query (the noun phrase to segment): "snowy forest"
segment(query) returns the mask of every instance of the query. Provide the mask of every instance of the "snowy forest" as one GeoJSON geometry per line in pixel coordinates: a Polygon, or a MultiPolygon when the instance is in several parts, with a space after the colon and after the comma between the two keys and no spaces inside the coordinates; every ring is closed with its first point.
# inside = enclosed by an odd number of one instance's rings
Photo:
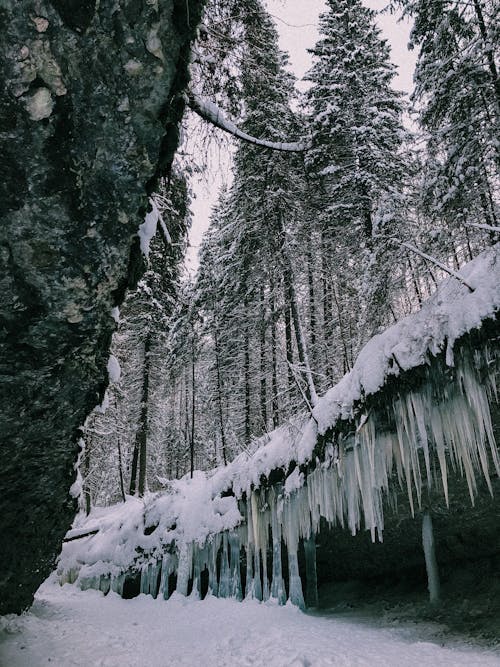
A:
{"type": "Polygon", "coordinates": [[[292,667],[413,666],[488,667],[500,664],[500,451],[498,325],[500,306],[500,5],[492,0],[122,0],[3,0],[0,4],[0,83],[0,295],[0,667],[206,665],[292,667]]]}
{"type": "Polygon", "coordinates": [[[105,409],[99,407],[85,424],[82,472],[86,507],[112,503],[130,493],[161,490],[163,481],[214,467],[262,444],[270,431],[315,407],[316,399],[351,369],[360,349],[374,334],[418,309],[441,281],[498,239],[498,126],[499,84],[494,57],[498,8],[494,3],[395,2],[391,10],[413,19],[410,47],[419,51],[411,100],[394,88],[395,65],[372,11],[360,1],[331,1],[321,18],[306,92],[299,95],[278,42],[278,31],[263,2],[211,1],[207,6],[192,61],[191,107],[236,126],[248,136],[292,145],[276,151],[240,139],[234,147],[232,182],[222,187],[201,247],[197,275],[188,277],[181,267],[190,221],[189,172],[199,167],[200,153],[193,156],[192,135],[208,144],[207,133],[220,131],[198,126],[189,114],[183,121],[184,140],[171,172],[151,201],[152,210],[141,234],[148,269],[135,290],[129,293],[117,316],[105,409]],[[159,220],[158,234],[152,239],[150,232],[159,220]]]}

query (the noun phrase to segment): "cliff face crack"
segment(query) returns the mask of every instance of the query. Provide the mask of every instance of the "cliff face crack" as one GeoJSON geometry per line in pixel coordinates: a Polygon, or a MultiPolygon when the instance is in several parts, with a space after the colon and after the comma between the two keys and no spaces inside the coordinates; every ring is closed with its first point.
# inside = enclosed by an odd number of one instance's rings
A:
{"type": "Polygon", "coordinates": [[[90,25],[94,16],[96,8],[96,0],[51,0],[52,6],[56,9],[64,23],[73,30],[78,33],[84,32],[90,25]]]}

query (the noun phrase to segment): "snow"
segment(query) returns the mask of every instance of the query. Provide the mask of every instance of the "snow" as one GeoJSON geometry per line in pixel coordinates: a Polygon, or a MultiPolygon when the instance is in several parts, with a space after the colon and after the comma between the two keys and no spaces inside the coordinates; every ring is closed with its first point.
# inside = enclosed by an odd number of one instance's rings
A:
{"type": "MultiPolygon", "coordinates": [[[[456,340],[467,332],[480,327],[483,320],[494,316],[500,308],[500,244],[496,244],[463,267],[458,273],[474,288],[472,292],[464,285],[452,277],[443,281],[436,292],[425,302],[419,311],[404,318],[380,334],[373,337],[362,349],[352,370],[322,398],[313,413],[318,423],[318,432],[323,433],[340,418],[349,418],[354,404],[364,396],[376,393],[384,384],[388,377],[426,363],[429,353],[436,355],[446,347],[449,364],[453,365],[453,347],[456,340]]],[[[299,451],[299,460],[306,460],[311,452],[311,443],[304,439],[299,451]]]]}
{"type": "Polygon", "coordinates": [[[166,239],[170,244],[171,240],[169,233],[165,224],[158,206],[154,198],[150,197],[149,202],[151,209],[146,215],[143,223],[139,226],[138,233],[140,241],[140,247],[142,252],[146,259],[149,257],[150,245],[151,241],[156,234],[158,222],[159,223],[166,239]]]}
{"type": "Polygon", "coordinates": [[[275,150],[297,152],[304,151],[307,147],[307,143],[293,142],[275,142],[257,138],[250,135],[239,129],[232,121],[225,117],[222,111],[216,104],[191,92],[190,101],[191,108],[205,120],[228,133],[250,143],[275,150]]]}
{"type": "Polygon", "coordinates": [[[413,629],[382,628],[334,617],[309,616],[288,605],[284,607],[252,601],[240,603],[230,600],[210,597],[202,601],[175,595],[166,602],[143,595],[131,600],[124,600],[112,592],[105,597],[98,591],[82,591],[71,585],[58,586],[52,577],[40,587],[30,611],[20,617],[12,615],[0,619],[0,664],[6,667],[38,667],[49,664],[64,667],[162,667],[169,665],[192,667],[199,664],[208,667],[356,667],[419,667],[426,665],[437,667],[499,667],[500,654],[464,645],[445,647],[420,638],[413,629]]]}
{"type": "Polygon", "coordinates": [[[261,477],[280,467],[286,471],[291,461],[302,463],[310,460],[317,438],[339,419],[352,418],[355,402],[381,388],[388,376],[424,363],[429,353],[436,354],[447,345],[447,361],[453,364],[453,346],[456,339],[494,315],[500,305],[498,244],[464,267],[461,273],[474,288],[473,292],[454,277],[444,281],[419,312],[409,316],[370,340],[361,352],[352,370],[318,402],[311,419],[301,418],[279,428],[256,443],[254,453],[242,453],[228,465],[169,482],[164,493],[147,495],[143,500],[129,497],[126,502],[106,509],[96,507],[87,518],[77,517],[75,528],[99,529],[97,535],[64,544],[58,568],[63,581],[85,581],[107,573],[117,577],[133,565],[147,567],[161,561],[166,545],[174,543],[178,553],[186,551],[186,559],[205,559],[204,547],[213,548],[208,538],[243,526],[238,538],[247,549],[260,547],[257,531],[268,534],[269,522],[274,522],[294,554],[297,540],[317,531],[321,515],[331,524],[347,525],[353,535],[363,527],[371,531],[373,541],[383,530],[382,494],[389,492],[389,479],[393,476],[406,483],[410,508],[414,512],[414,493],[420,506],[423,475],[418,462],[417,447],[422,446],[426,462],[426,480],[432,485],[432,473],[429,463],[429,439],[435,444],[445,497],[447,501],[447,457],[458,463],[466,476],[472,503],[476,490],[476,473],[482,474],[489,485],[488,448],[498,474],[500,461],[495,444],[487,398],[488,387],[465,358],[457,360],[457,382],[451,383],[445,398],[437,402],[424,387],[392,402],[397,433],[378,433],[372,419],[361,413],[354,441],[346,441],[336,454],[333,450],[326,453],[326,463],[308,474],[307,487],[297,466],[284,482],[284,498],[268,498],[272,514],[279,499],[278,518],[266,511],[250,512],[254,488],[259,488],[261,477]],[[247,495],[246,507],[237,501],[247,495]],[[254,522],[253,534],[248,524],[254,522]]]}
{"type": "Polygon", "coordinates": [[[108,374],[110,383],[118,383],[120,379],[121,375],[121,370],[120,365],[118,360],[115,356],[111,354],[108,360],[107,367],[108,374]]]}

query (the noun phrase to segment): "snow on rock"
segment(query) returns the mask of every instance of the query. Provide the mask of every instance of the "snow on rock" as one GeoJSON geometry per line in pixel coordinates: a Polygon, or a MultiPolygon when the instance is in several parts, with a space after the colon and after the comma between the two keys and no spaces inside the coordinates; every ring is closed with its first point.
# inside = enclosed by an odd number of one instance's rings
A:
{"type": "Polygon", "coordinates": [[[108,360],[107,367],[108,374],[110,383],[118,383],[120,379],[121,375],[121,369],[118,360],[115,356],[111,354],[108,360]]]}
{"type": "MultiPolygon", "coordinates": [[[[456,279],[450,278],[443,281],[436,292],[425,302],[419,311],[404,318],[380,334],[373,337],[362,349],[351,372],[345,375],[340,382],[326,393],[314,410],[314,415],[318,422],[318,433],[323,433],[340,418],[348,418],[354,403],[366,395],[374,394],[383,386],[388,376],[395,375],[425,363],[429,353],[436,355],[446,347],[448,364],[453,365],[453,345],[458,338],[480,326],[483,320],[495,316],[500,307],[500,244],[496,244],[463,267],[459,272],[474,289],[473,293],[456,279]]],[[[301,458],[307,458],[310,443],[304,443],[306,446],[301,458]]]]}
{"type": "MultiPolygon", "coordinates": [[[[291,461],[301,464],[310,460],[318,437],[342,418],[350,418],[356,401],[381,389],[388,377],[425,363],[428,353],[435,355],[447,346],[447,362],[453,363],[453,344],[462,335],[480,326],[484,319],[495,316],[500,306],[500,276],[499,247],[498,243],[464,267],[460,272],[474,288],[473,292],[454,278],[446,279],[420,311],[405,318],[369,341],[361,351],[352,371],[322,397],[314,409],[313,418],[299,417],[257,441],[253,453],[241,453],[228,465],[169,482],[165,493],[148,495],[144,500],[129,497],[126,502],[107,509],[95,508],[86,520],[77,519],[76,526],[99,527],[97,535],[65,544],[60,559],[59,569],[62,574],[82,569],[84,577],[121,571],[134,563],[139,553],[161,554],[163,546],[175,542],[178,549],[184,544],[204,544],[208,536],[235,528],[243,521],[238,506],[238,499],[260,485],[262,477],[279,468],[287,470],[291,461]]],[[[384,472],[375,490],[373,479],[364,491],[368,505],[364,507],[366,528],[383,530],[383,518],[375,511],[378,506],[378,494],[387,487],[387,476],[384,472]]],[[[338,508],[345,505],[342,494],[347,493],[334,469],[310,475],[309,494],[313,493],[314,485],[335,485],[338,508]]],[[[303,477],[296,466],[285,482],[285,495],[299,494],[304,501],[311,502],[302,491],[303,477]]],[[[360,527],[359,502],[355,501],[347,524],[354,533],[360,527]]],[[[369,424],[364,424],[360,439],[371,443],[374,435],[369,424]]],[[[469,409],[462,396],[453,407],[464,417],[469,409]]],[[[484,447],[494,437],[483,433],[472,445],[484,447]]],[[[334,517],[337,510],[330,506],[322,510],[323,516],[334,517]]],[[[344,467],[360,466],[345,456],[344,467]]],[[[446,469],[443,463],[443,482],[446,490],[446,469]]],[[[404,473],[409,480],[413,473],[408,469],[404,473]]],[[[411,446],[405,441],[397,444],[393,446],[411,446]]],[[[313,501],[315,513],[320,505],[313,501]]],[[[473,479],[474,474],[471,469],[468,476],[473,479]]],[[[409,492],[411,508],[414,503],[409,492]]]]}
{"type": "Polygon", "coordinates": [[[150,198],[149,203],[151,207],[151,211],[147,212],[143,223],[139,226],[138,233],[140,241],[140,247],[143,254],[147,259],[149,257],[150,245],[151,241],[156,233],[157,225],[161,218],[160,212],[153,198],[150,198]]]}
{"type": "Polygon", "coordinates": [[[304,615],[289,604],[285,607],[248,601],[241,603],[232,600],[209,597],[201,601],[174,595],[167,601],[155,600],[145,594],[128,601],[111,592],[105,597],[99,591],[81,591],[70,585],[60,587],[51,578],[38,590],[33,607],[24,615],[3,617],[0,626],[0,664],[10,667],[38,667],[49,664],[59,667],[144,667],[176,666],[239,667],[250,665],[257,667],[349,667],[365,665],[372,667],[499,667],[500,654],[461,644],[448,647],[435,643],[424,627],[381,627],[369,622],[328,616],[304,615]]]}

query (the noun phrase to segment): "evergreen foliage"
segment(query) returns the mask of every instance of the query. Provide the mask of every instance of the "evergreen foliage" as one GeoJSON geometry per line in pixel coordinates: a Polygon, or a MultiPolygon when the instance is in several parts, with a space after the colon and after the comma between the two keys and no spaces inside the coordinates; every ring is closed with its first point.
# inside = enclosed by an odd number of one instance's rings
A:
{"type": "Polygon", "coordinates": [[[361,346],[384,326],[417,309],[448,271],[456,270],[495,238],[498,215],[498,92],[494,47],[498,40],[494,5],[486,0],[456,3],[449,0],[394,0],[415,21],[411,45],[420,48],[413,99],[420,134],[416,137],[404,127],[405,99],[393,88],[395,72],[388,46],[376,25],[376,15],[358,0],[329,0],[320,21],[321,36],[314,50],[308,91],[299,99],[273,22],[261,0],[209,2],[193,63],[193,89],[209,97],[233,115],[244,133],[270,141],[285,142],[299,137],[308,148],[304,153],[279,152],[242,142],[234,150],[232,184],[222,189],[201,247],[196,278],[182,280],[179,267],[189,217],[187,184],[176,175],[159,199],[173,244],[166,246],[160,235],[152,241],[149,269],[137,290],[127,297],[113,345],[122,368],[122,380],[109,389],[110,406],[105,414],[93,414],[86,429],[85,483],[93,502],[111,502],[123,491],[160,488],[166,479],[229,462],[239,451],[256,447],[273,428],[312,408],[316,399],[351,368],[361,346]]]}

